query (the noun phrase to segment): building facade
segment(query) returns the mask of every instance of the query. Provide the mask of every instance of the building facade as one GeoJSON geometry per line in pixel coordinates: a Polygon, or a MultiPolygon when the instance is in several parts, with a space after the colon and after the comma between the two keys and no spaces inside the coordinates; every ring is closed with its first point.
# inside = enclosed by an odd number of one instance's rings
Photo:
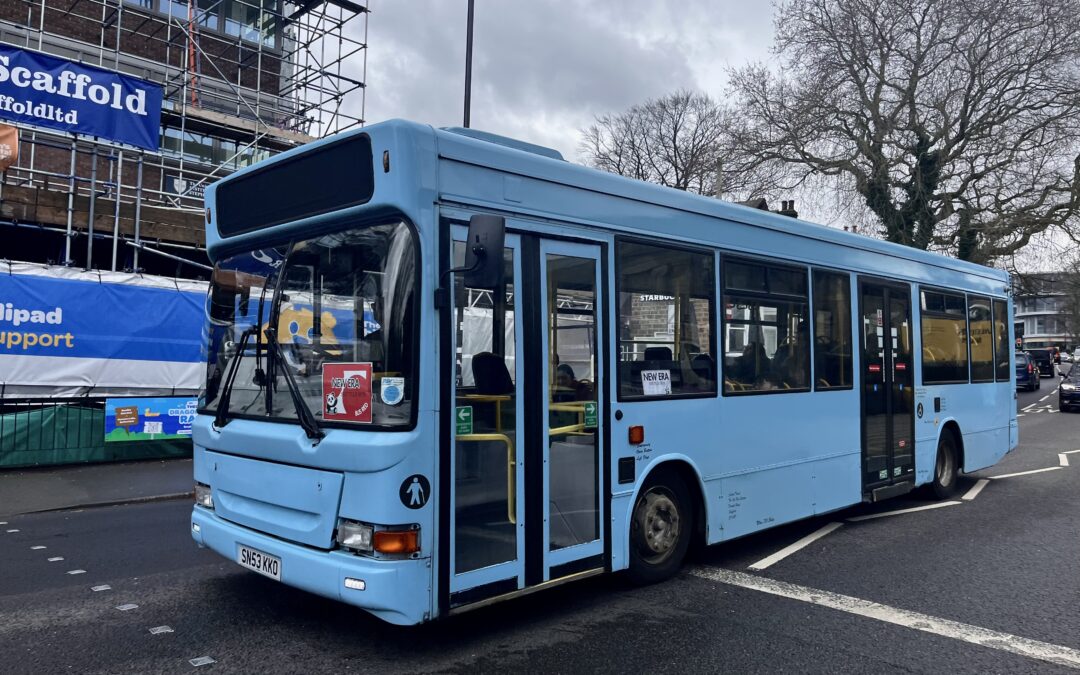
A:
{"type": "Polygon", "coordinates": [[[3,173],[0,183],[0,258],[99,270],[140,271],[167,276],[198,278],[207,276],[202,207],[203,188],[220,177],[274,154],[363,123],[367,7],[350,0],[6,0],[0,3],[0,45],[105,69],[161,85],[160,146],[149,151],[105,139],[23,124],[0,109],[0,121],[18,129],[18,160],[3,173]]]}
{"type": "Polygon", "coordinates": [[[1054,347],[1071,352],[1078,344],[1077,332],[1080,328],[1077,321],[1077,296],[1080,285],[1075,275],[1062,272],[1014,275],[1014,317],[1015,333],[1023,348],[1045,348],[1054,347]]]}

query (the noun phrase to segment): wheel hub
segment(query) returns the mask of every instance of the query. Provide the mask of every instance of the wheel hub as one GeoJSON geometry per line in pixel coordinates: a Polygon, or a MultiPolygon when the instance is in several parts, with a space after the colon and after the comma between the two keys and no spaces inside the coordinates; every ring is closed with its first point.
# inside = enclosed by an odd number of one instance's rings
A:
{"type": "Polygon", "coordinates": [[[670,497],[662,493],[651,491],[644,496],[643,501],[639,509],[639,524],[647,551],[660,558],[665,557],[673,551],[680,535],[680,518],[677,507],[670,497]]]}

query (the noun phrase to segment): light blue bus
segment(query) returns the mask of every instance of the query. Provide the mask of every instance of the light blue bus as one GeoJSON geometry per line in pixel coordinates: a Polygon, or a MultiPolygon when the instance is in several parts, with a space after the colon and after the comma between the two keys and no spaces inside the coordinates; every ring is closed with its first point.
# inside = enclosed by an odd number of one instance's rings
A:
{"type": "Polygon", "coordinates": [[[390,121],[310,144],[238,172],[206,190],[208,248],[215,265],[207,312],[207,380],[194,430],[196,498],[190,525],[195,542],[272,579],[357,606],[395,624],[415,624],[595,574],[622,570],[638,582],[656,582],[677,572],[691,543],[715,544],[776,525],[925,487],[940,498],[956,491],[958,474],[990,467],[1018,444],[1007,273],[725,202],[650,185],[570,164],[555,151],[474,131],[390,121]]]}

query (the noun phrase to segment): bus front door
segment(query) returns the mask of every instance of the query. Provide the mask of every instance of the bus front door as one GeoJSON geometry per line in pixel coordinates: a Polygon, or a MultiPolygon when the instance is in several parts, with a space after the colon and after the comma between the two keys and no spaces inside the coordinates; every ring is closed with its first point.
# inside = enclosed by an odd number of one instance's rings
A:
{"type": "Polygon", "coordinates": [[[863,493],[875,500],[908,490],[914,479],[913,365],[912,360],[910,287],[905,284],[896,284],[860,279],[860,322],[862,329],[861,349],[863,493]]]}
{"type": "MultiPolygon", "coordinates": [[[[602,377],[598,346],[604,343],[599,308],[601,300],[600,246],[507,233],[504,254],[504,286],[494,291],[466,288],[460,275],[455,275],[452,312],[454,351],[453,439],[450,458],[449,541],[444,541],[443,553],[449,549],[449,608],[457,607],[602,569],[604,521],[602,490],[602,377]]],[[[456,228],[452,263],[459,268],[464,261],[464,228],[456,228]]]]}
{"type": "Polygon", "coordinates": [[[600,281],[600,250],[599,246],[543,240],[539,241],[540,267],[540,358],[534,365],[545,395],[532,403],[542,408],[540,433],[533,437],[540,441],[528,450],[534,467],[542,465],[545,471],[526,474],[533,477],[526,516],[535,526],[527,528],[527,579],[529,586],[603,568],[602,467],[602,433],[600,424],[603,394],[598,347],[604,340],[598,309],[600,281]]]}

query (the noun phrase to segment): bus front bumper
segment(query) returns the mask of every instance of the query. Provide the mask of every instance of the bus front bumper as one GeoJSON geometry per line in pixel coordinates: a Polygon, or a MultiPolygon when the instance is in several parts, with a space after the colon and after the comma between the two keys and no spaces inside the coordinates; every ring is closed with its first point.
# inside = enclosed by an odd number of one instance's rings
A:
{"type": "Polygon", "coordinates": [[[322,551],[286,542],[222,519],[212,511],[195,505],[191,518],[191,534],[196,543],[236,562],[242,545],[279,558],[281,582],[326,597],[357,606],[390,623],[401,625],[414,625],[430,619],[432,577],[429,558],[402,560],[374,560],[339,551],[322,551]],[[364,590],[345,587],[345,579],[363,580],[364,590]]]}

